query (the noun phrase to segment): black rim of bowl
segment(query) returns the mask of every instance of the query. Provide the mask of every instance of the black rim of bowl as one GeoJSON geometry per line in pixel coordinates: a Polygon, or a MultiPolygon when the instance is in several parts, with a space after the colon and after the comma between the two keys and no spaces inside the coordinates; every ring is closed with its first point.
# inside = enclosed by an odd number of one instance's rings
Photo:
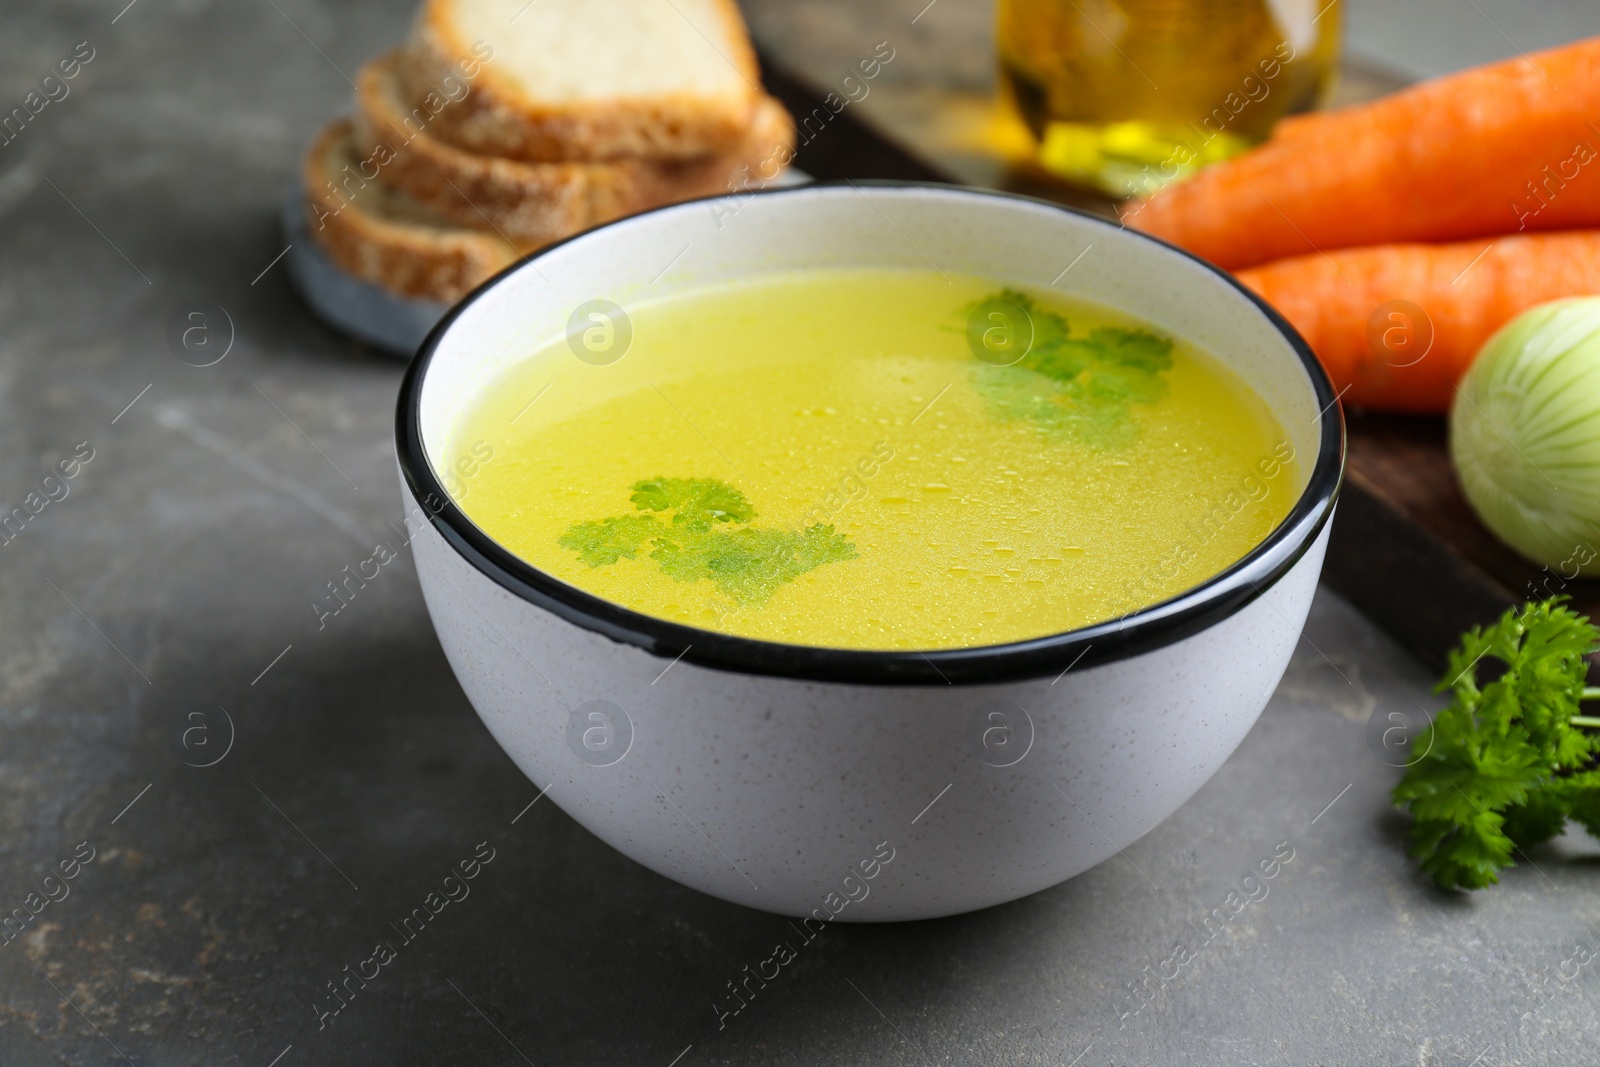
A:
{"type": "MultiPolygon", "coordinates": [[[[1251,301],[1283,336],[1308,373],[1321,414],[1317,457],[1304,491],[1287,517],[1262,541],[1231,567],[1178,595],[1114,619],[1063,633],[996,645],[923,651],[847,649],[794,645],[719,633],[658,619],[595,596],[543,572],[496,543],[457,507],[433,472],[420,433],[421,388],[435,352],[456,320],[474,303],[512,273],[567,243],[607,227],[636,224],[641,217],[723,197],[677,203],[596,227],[528,255],[486,281],[455,306],[428,334],[407,372],[399,394],[396,429],[398,456],[404,479],[436,530],[467,561],[506,590],[575,625],[655,655],[724,671],[835,683],[927,686],[997,683],[1059,674],[1131,657],[1177,642],[1228,617],[1266,591],[1304,555],[1329,520],[1342,483],[1344,459],[1344,422],[1332,385],[1310,347],[1280,314],[1225,271],[1166,241],[1127,231],[1191,259],[1251,301]]],[[[773,198],[829,188],[930,190],[980,198],[1020,201],[1113,229],[1124,229],[1118,223],[1034,197],[930,182],[865,180],[817,182],[742,194],[773,198]]]]}

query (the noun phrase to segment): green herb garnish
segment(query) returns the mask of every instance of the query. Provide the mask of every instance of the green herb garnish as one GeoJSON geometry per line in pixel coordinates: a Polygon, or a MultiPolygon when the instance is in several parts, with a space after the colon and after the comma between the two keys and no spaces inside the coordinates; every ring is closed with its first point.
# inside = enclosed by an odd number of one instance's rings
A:
{"type": "Polygon", "coordinates": [[[578,552],[580,559],[592,568],[616,563],[621,558],[634,559],[639,551],[657,535],[662,525],[652,516],[631,515],[573,524],[559,540],[561,546],[578,552]]]}
{"type": "Polygon", "coordinates": [[[1153,404],[1165,395],[1167,384],[1163,375],[1172,365],[1172,339],[1141,329],[1100,327],[1075,337],[1064,317],[1040,307],[1027,295],[1007,288],[969,309],[969,343],[986,365],[976,368],[977,387],[997,415],[1006,420],[1030,419],[1045,433],[1064,433],[1094,447],[1120,447],[1137,435],[1132,406],[1153,404]],[[1005,354],[1007,343],[1027,348],[1025,354],[1008,366],[1005,358],[994,358],[980,349],[991,319],[1003,331],[996,354],[1005,354]]]}
{"type": "Polygon", "coordinates": [[[1498,870],[1513,865],[1512,853],[1561,834],[1569,817],[1600,836],[1600,735],[1586,731],[1600,726],[1600,720],[1578,715],[1580,700],[1600,697],[1600,688],[1585,687],[1586,654],[1600,648],[1600,631],[1557,598],[1509,611],[1494,625],[1465,633],[1436,692],[1450,691],[1452,701],[1413,742],[1413,753],[1421,753],[1393,792],[1394,802],[1414,815],[1410,853],[1441,886],[1474,889],[1498,882],[1498,870]],[[1477,676],[1489,660],[1504,666],[1503,673],[1480,687],[1477,676]]]}
{"type": "Polygon", "coordinates": [[[654,512],[673,511],[673,523],[694,530],[709,530],[713,523],[725,522],[746,523],[755,516],[754,510],[741,492],[725,483],[712,479],[688,479],[656,478],[635,483],[631,499],[637,508],[654,512]]]}
{"type": "Polygon", "coordinates": [[[649,556],[667,576],[681,582],[712,581],[721,592],[744,606],[757,606],[768,600],[782,585],[824,564],[856,558],[854,546],[830,525],[819,524],[793,531],[756,528],[748,525],[757,514],[742,492],[716,479],[683,479],[659,477],[634,483],[630,500],[641,513],[573,524],[557,541],[591,567],[611,565],[622,559],[634,559],[649,544],[649,556]],[[671,512],[672,518],[665,522],[657,513],[671,512]]]}

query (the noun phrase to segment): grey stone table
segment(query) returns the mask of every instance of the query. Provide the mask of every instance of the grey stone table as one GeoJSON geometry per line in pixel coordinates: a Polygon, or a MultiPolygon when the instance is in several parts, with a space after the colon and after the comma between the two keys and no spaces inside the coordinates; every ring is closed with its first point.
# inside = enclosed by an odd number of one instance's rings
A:
{"type": "Polygon", "coordinates": [[[407,0],[314,6],[305,0],[10,0],[0,12],[0,113],[8,113],[86,41],[76,76],[0,149],[0,505],[37,510],[0,548],[0,914],[37,910],[16,939],[0,940],[0,1062],[6,1065],[448,1063],[619,1064],[785,1063],[1298,1064],[1550,1064],[1600,1061],[1595,976],[1575,953],[1600,942],[1593,845],[1559,840],[1493,890],[1467,899],[1435,892],[1411,870],[1384,793],[1396,777],[1366,743],[1368,717],[1428,705],[1427,677],[1346,605],[1324,593],[1283,686],[1234,759],[1172,819],[1118,857],[1060,887],[987,912],[939,922],[830,930],[737,1016],[717,1018],[726,984],[788,934],[787,923],[679,888],[610,851],[537,794],[478,724],[434,640],[402,540],[389,425],[400,368],[311,322],[285,283],[275,211],[301,144],[350,97],[344,75],[404,33],[407,0]],[[381,541],[402,554],[321,627],[311,604],[381,541]],[[390,926],[441,891],[446,870],[476,854],[493,858],[412,942],[390,926]],[[199,305],[226,309],[209,321],[225,359],[200,368],[176,359],[168,336],[199,305]],[[400,946],[375,979],[342,1002],[329,992],[382,942],[400,946]],[[1231,898],[1247,870],[1276,852],[1283,864],[1264,899],[1231,898]]]}

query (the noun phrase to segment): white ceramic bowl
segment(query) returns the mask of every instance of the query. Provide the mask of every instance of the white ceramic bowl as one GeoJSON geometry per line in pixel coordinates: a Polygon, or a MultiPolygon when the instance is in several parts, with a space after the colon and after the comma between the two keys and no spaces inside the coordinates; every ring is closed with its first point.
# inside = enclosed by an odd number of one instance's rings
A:
{"type": "Polygon", "coordinates": [[[921,919],[994,905],[1064,881],[1131,844],[1188,800],[1238,746],[1282,676],[1313,598],[1343,467],[1343,424],[1331,387],[1309,349],[1281,318],[1213,266],[1110,222],[1029,198],[945,186],[866,182],[816,185],[676,205],[606,225],[536,254],[482,286],[437,327],[417,356],[399,396],[397,440],[419,578],[442,645],[464,690],[496,739],[538,787],[581,824],[626,855],[668,877],[729,901],[822,922],[921,919]],[[956,271],[1063,291],[1124,310],[1217,355],[1250,382],[1274,412],[1299,460],[1298,500],[1285,522],[1235,566],[1186,593],[1116,621],[1032,641],[924,654],[797,647],[711,633],[643,616],[564,584],[501,549],[450,502],[437,467],[443,444],[475,396],[498,371],[563,335],[578,305],[772,270],[841,265],[956,271]]]}

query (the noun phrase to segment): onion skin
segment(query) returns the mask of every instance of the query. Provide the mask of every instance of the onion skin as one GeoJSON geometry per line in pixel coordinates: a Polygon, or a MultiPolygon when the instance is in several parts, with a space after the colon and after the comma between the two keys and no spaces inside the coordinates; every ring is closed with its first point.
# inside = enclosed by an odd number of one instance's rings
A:
{"type": "Polygon", "coordinates": [[[1453,462],[1467,500],[1488,528],[1502,541],[1533,562],[1558,569],[1564,578],[1600,575],[1600,296],[1557,300],[1524,312],[1488,340],[1457,388],[1450,414],[1449,443],[1453,462]]]}

